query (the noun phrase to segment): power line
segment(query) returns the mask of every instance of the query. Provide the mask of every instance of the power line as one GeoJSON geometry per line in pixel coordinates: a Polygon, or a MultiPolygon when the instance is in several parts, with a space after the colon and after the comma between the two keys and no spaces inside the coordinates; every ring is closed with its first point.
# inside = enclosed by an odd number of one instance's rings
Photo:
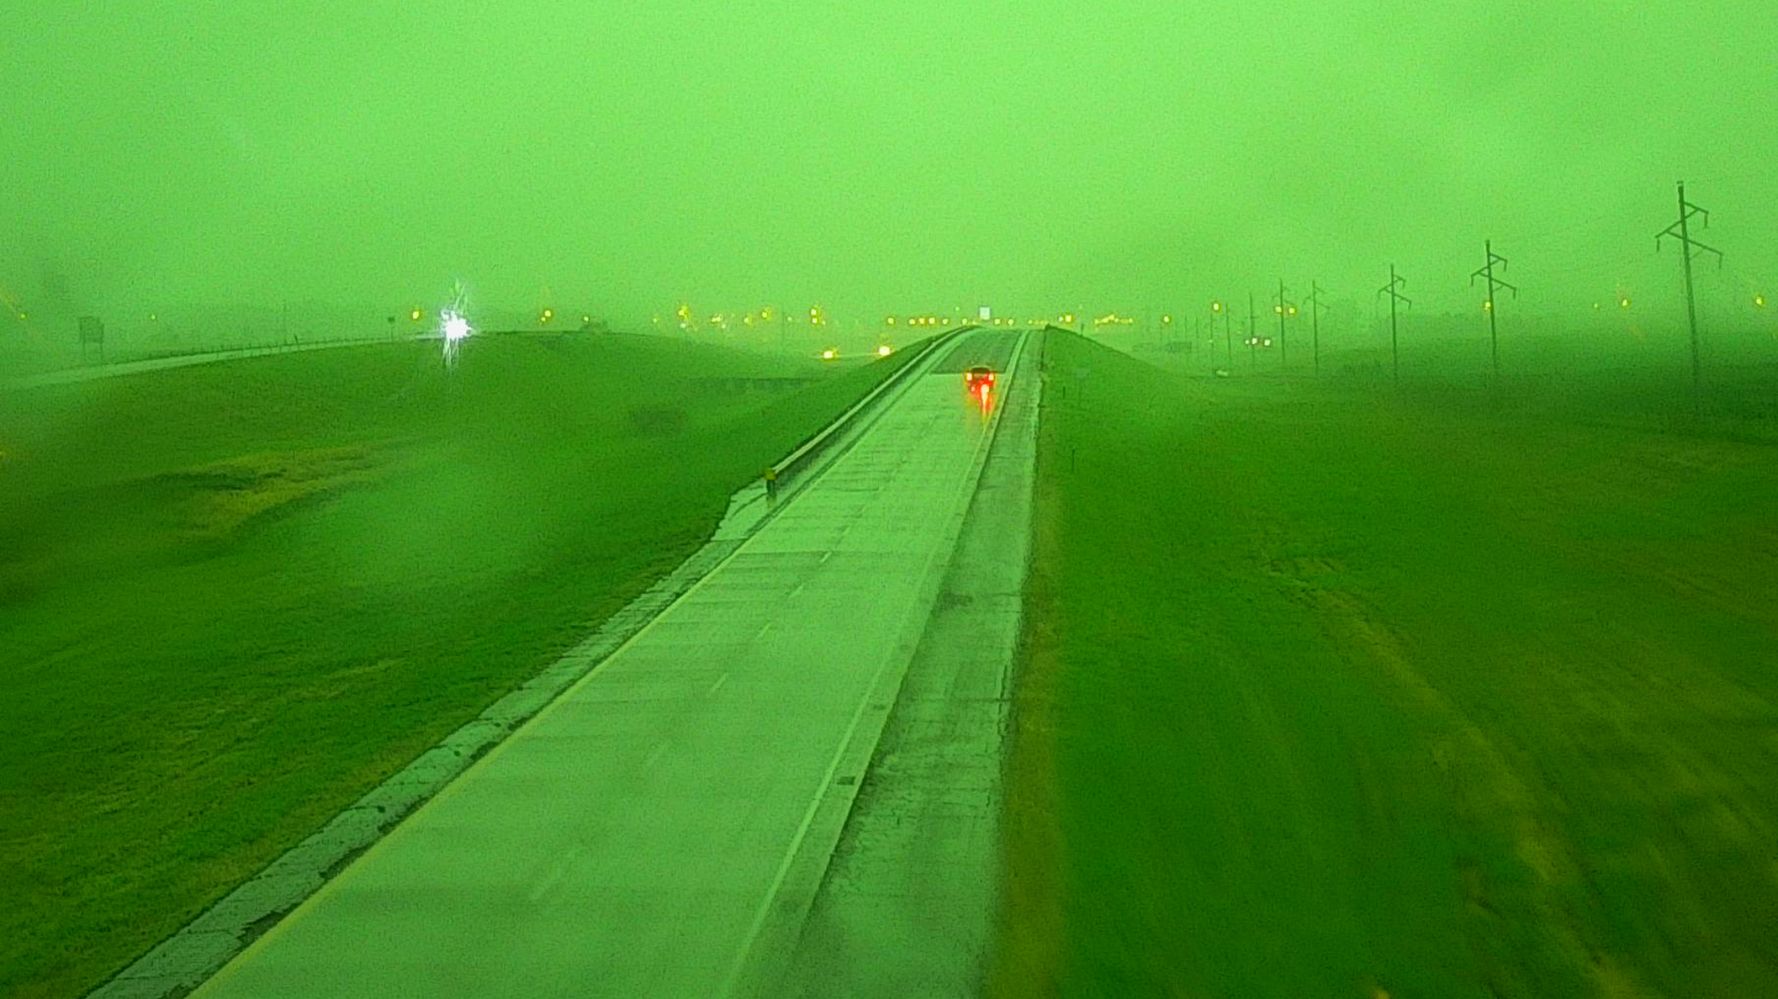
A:
{"type": "Polygon", "coordinates": [[[1693,282],[1692,261],[1697,252],[1707,252],[1715,255],[1722,267],[1723,255],[1714,248],[1692,239],[1689,234],[1689,220],[1695,215],[1702,216],[1705,229],[1709,224],[1709,212],[1686,200],[1684,181],[1677,183],[1680,216],[1678,221],[1656,235],[1656,246],[1659,253],[1662,238],[1673,237],[1681,243],[1687,311],[1690,334],[1694,412],[1701,409],[1701,370],[1699,333],[1697,323],[1693,282]]]}
{"type": "Polygon", "coordinates": [[[1485,240],[1486,261],[1483,267],[1472,274],[1470,283],[1473,288],[1476,278],[1481,277],[1486,279],[1488,294],[1484,307],[1488,314],[1490,332],[1493,386],[1498,391],[1499,379],[1498,350],[1495,293],[1501,288],[1509,289],[1516,299],[1518,292],[1517,287],[1495,277],[1494,270],[1497,265],[1503,269],[1507,264],[1507,259],[1494,253],[1491,248],[1491,240],[1485,240]]]}
{"type": "Polygon", "coordinates": [[[1256,329],[1257,315],[1254,296],[1250,290],[1249,300],[1248,344],[1250,348],[1250,368],[1257,368],[1257,343],[1258,339],[1256,329]]]}
{"type": "Polygon", "coordinates": [[[1281,362],[1281,368],[1287,370],[1288,365],[1286,331],[1285,322],[1287,314],[1294,315],[1297,308],[1296,304],[1287,301],[1287,290],[1282,279],[1279,280],[1279,289],[1275,307],[1278,318],[1279,330],[1279,342],[1281,362]]]}
{"type": "Polygon", "coordinates": [[[1319,376],[1319,355],[1318,322],[1320,312],[1323,308],[1331,311],[1331,307],[1323,305],[1320,300],[1323,290],[1319,288],[1318,283],[1312,280],[1311,292],[1307,298],[1311,316],[1312,326],[1312,347],[1314,359],[1314,373],[1319,376]]]}
{"type": "Polygon", "coordinates": [[[1377,292],[1378,296],[1386,294],[1390,297],[1390,320],[1392,351],[1392,375],[1395,386],[1399,388],[1399,361],[1397,307],[1399,302],[1411,306],[1411,300],[1400,294],[1399,289],[1405,287],[1406,283],[1405,277],[1398,275],[1394,264],[1390,264],[1390,282],[1377,292]]]}

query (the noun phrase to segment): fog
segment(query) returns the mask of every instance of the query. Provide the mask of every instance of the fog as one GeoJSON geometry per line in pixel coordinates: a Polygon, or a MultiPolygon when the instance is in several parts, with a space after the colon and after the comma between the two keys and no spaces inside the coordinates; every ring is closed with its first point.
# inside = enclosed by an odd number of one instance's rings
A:
{"type": "Polygon", "coordinates": [[[1714,215],[1706,238],[1728,256],[1700,272],[1716,302],[1778,293],[1777,157],[1778,7],[1765,0],[1553,0],[1539,4],[1058,2],[841,4],[268,2],[50,4],[11,0],[0,17],[1,293],[18,314],[0,334],[90,311],[124,324],[173,308],[282,311],[295,301],[375,317],[439,303],[459,279],[482,308],[590,312],[637,325],[687,302],[698,312],[819,304],[845,316],[952,308],[1182,310],[1312,279],[1367,307],[1395,263],[1420,308],[1467,310],[1479,297],[1467,280],[1491,237],[1530,312],[1576,309],[1623,294],[1672,302],[1679,268],[1672,249],[1657,257],[1653,235],[1676,218],[1675,180],[1714,215]]]}

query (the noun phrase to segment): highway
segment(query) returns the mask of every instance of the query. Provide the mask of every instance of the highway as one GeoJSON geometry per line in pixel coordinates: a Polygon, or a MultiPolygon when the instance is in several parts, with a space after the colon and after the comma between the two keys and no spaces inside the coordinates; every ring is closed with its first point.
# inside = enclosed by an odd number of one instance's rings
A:
{"type": "Polygon", "coordinates": [[[328,340],[236,348],[223,348],[164,357],[119,361],[52,370],[18,378],[0,387],[19,389],[78,383],[131,374],[274,354],[283,354],[391,342],[387,337],[328,340]]]}
{"type": "Polygon", "coordinates": [[[1018,392],[1019,377],[1006,372],[1024,340],[1014,331],[975,331],[940,349],[858,440],[727,559],[625,645],[264,934],[194,994],[202,997],[565,996],[707,996],[771,994],[796,947],[907,669],[931,619],[999,420],[966,397],[958,371],[976,362],[1002,369],[999,393],[1018,392]]]}

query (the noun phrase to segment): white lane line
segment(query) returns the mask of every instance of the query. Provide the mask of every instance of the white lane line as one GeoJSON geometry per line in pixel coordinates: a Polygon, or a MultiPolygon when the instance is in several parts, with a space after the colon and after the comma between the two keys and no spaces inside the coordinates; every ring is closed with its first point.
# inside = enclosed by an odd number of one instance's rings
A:
{"type": "Polygon", "coordinates": [[[725,683],[729,677],[729,673],[725,673],[717,679],[708,690],[706,696],[714,695],[725,683]]]}

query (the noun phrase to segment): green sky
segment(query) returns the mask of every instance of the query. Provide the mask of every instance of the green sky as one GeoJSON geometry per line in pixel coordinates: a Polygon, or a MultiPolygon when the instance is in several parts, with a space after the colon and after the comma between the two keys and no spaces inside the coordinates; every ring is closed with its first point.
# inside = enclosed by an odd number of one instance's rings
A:
{"type": "Polygon", "coordinates": [[[1174,309],[1312,276],[1367,303],[1394,260],[1427,306],[1464,308],[1484,237],[1495,238],[1533,307],[1555,307],[1625,287],[1668,296],[1674,259],[1653,256],[1653,235],[1673,216],[1676,178],[1715,213],[1710,236],[1733,266],[1711,279],[1736,295],[1778,278],[1777,5],[1768,0],[1544,0],[1535,3],[1269,2],[735,3],[317,2],[6,2],[0,10],[1,191],[0,287],[28,301],[53,266],[87,307],[123,314],[169,302],[310,299],[383,305],[436,299],[459,278],[482,300],[527,308],[545,294],[624,318],[685,299],[714,307],[814,301],[867,311],[971,304],[1174,309]]]}

